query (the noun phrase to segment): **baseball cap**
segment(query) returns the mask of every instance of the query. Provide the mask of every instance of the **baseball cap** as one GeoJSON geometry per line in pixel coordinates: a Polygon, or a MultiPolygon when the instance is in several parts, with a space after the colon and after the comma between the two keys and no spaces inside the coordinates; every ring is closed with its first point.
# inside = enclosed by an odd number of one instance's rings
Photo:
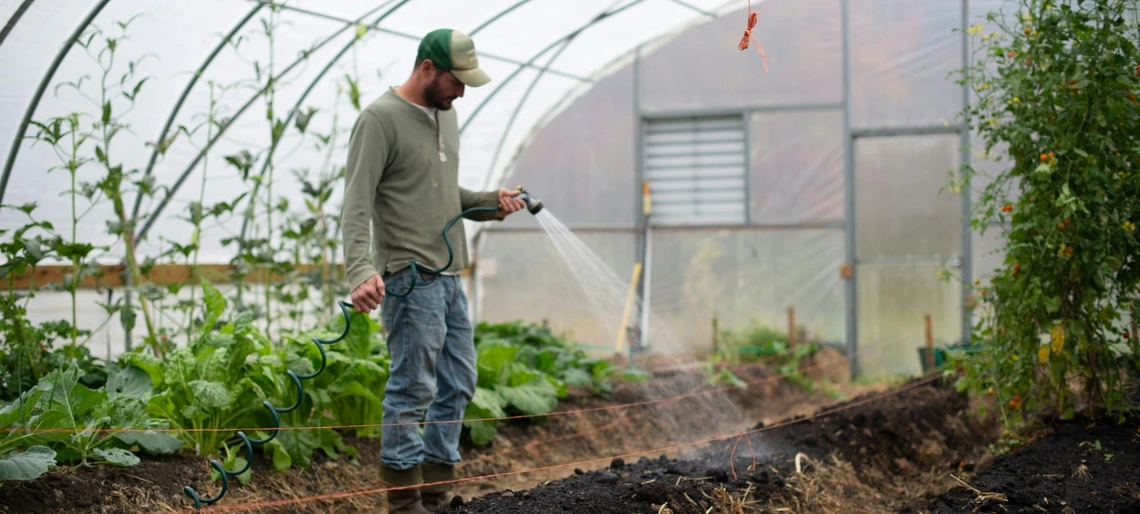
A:
{"type": "Polygon", "coordinates": [[[473,40],[468,36],[460,31],[444,28],[429,32],[421,41],[418,49],[417,58],[430,59],[435,66],[451,71],[461,82],[470,87],[479,87],[491,81],[490,77],[480,68],[473,40]]]}

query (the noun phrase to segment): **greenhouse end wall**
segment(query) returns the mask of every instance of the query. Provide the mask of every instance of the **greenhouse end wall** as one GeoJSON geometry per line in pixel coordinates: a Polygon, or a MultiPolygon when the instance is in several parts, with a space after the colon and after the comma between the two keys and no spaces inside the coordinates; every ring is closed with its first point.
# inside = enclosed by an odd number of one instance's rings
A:
{"type": "MultiPolygon", "coordinates": [[[[936,344],[959,343],[965,336],[964,288],[958,280],[941,280],[942,273],[983,276],[1000,261],[1000,226],[984,236],[971,231],[966,221],[969,199],[942,189],[964,157],[987,169],[995,164],[972,154],[957,117],[967,98],[953,76],[966,54],[963,26],[983,22],[987,12],[1002,7],[1000,1],[849,0],[845,24],[842,0],[771,0],[764,3],[755,33],[770,60],[767,72],[755,50],[738,51],[735,46],[744,10],[698,25],[661,44],[640,49],[634,60],[597,83],[533,136],[516,161],[506,182],[523,184],[544,198],[546,209],[583,234],[606,227],[621,227],[605,236],[582,236],[611,262],[624,287],[648,239],[649,310],[667,334],[655,334],[661,350],[711,351],[714,317],[721,330],[742,331],[758,324],[785,331],[789,307],[813,338],[845,348],[855,335],[859,374],[914,374],[922,371],[917,349],[924,344],[924,319],[929,315],[936,344]],[[654,150],[654,122],[697,125],[714,118],[744,121],[745,217],[712,223],[649,216],[649,237],[641,213],[640,181],[655,178],[656,155],[677,156],[654,150]],[[849,54],[849,88],[844,89],[844,53],[849,54]],[[848,263],[853,264],[854,281],[844,278],[848,263]]],[[[612,347],[618,333],[576,306],[580,298],[552,290],[546,296],[529,287],[526,299],[506,299],[517,293],[509,280],[481,281],[482,320],[540,319],[595,346],[612,347]]],[[[478,265],[525,275],[556,273],[548,257],[517,259],[515,240],[541,241],[539,223],[523,218],[488,230],[478,265]]],[[[721,138],[697,132],[685,136],[692,177],[718,167],[721,180],[730,172],[724,163],[702,155],[702,139],[721,138]]],[[[695,177],[690,179],[694,197],[714,198],[695,177]]],[[[674,185],[650,184],[659,191],[674,192],[674,185]]],[[[577,286],[568,274],[562,288],[577,286]]]]}

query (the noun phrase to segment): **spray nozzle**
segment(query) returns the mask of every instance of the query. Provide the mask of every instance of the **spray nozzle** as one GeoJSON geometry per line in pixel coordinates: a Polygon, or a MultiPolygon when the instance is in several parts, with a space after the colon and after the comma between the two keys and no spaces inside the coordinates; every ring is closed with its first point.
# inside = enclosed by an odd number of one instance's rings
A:
{"type": "Polygon", "coordinates": [[[527,210],[533,215],[537,215],[543,208],[542,201],[538,198],[533,196],[520,185],[515,189],[521,193],[516,197],[524,201],[527,207],[527,210]]]}

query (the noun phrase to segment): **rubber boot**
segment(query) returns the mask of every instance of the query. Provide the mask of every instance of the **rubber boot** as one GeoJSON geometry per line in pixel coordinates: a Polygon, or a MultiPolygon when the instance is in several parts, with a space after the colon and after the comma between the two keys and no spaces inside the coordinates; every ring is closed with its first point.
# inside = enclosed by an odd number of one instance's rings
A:
{"type": "MultiPolygon", "coordinates": [[[[388,514],[432,514],[422,504],[420,487],[405,489],[391,490],[387,492],[388,514]]],[[[405,470],[397,470],[382,464],[381,469],[381,479],[390,487],[419,486],[423,481],[422,469],[418,466],[405,470]]]]}
{"type": "MultiPolygon", "coordinates": [[[[452,498],[451,491],[453,486],[452,482],[438,485],[425,485],[422,489],[422,503],[429,512],[433,512],[437,509],[447,507],[450,503],[452,498]]],[[[454,467],[443,464],[424,462],[422,471],[423,483],[428,484],[439,482],[449,482],[454,480],[454,467]]]]}

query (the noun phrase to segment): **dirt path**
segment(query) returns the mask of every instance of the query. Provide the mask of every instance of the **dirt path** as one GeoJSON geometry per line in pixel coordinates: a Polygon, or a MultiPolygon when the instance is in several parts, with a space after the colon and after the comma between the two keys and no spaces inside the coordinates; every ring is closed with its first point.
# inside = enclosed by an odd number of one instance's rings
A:
{"type": "Polygon", "coordinates": [[[963,414],[967,407],[966,399],[947,387],[926,384],[901,393],[866,397],[847,404],[848,409],[790,424],[758,425],[746,443],[735,438],[716,442],[680,460],[665,456],[643,457],[631,462],[612,462],[608,469],[587,471],[522,492],[493,493],[453,508],[447,512],[467,514],[484,513],[507,514],[541,512],[588,513],[732,513],[769,511],[871,513],[910,512],[951,487],[949,473],[970,467],[981,457],[984,444],[993,434],[989,425],[968,422],[963,414]],[[748,451],[748,441],[755,454],[748,451]]]}

